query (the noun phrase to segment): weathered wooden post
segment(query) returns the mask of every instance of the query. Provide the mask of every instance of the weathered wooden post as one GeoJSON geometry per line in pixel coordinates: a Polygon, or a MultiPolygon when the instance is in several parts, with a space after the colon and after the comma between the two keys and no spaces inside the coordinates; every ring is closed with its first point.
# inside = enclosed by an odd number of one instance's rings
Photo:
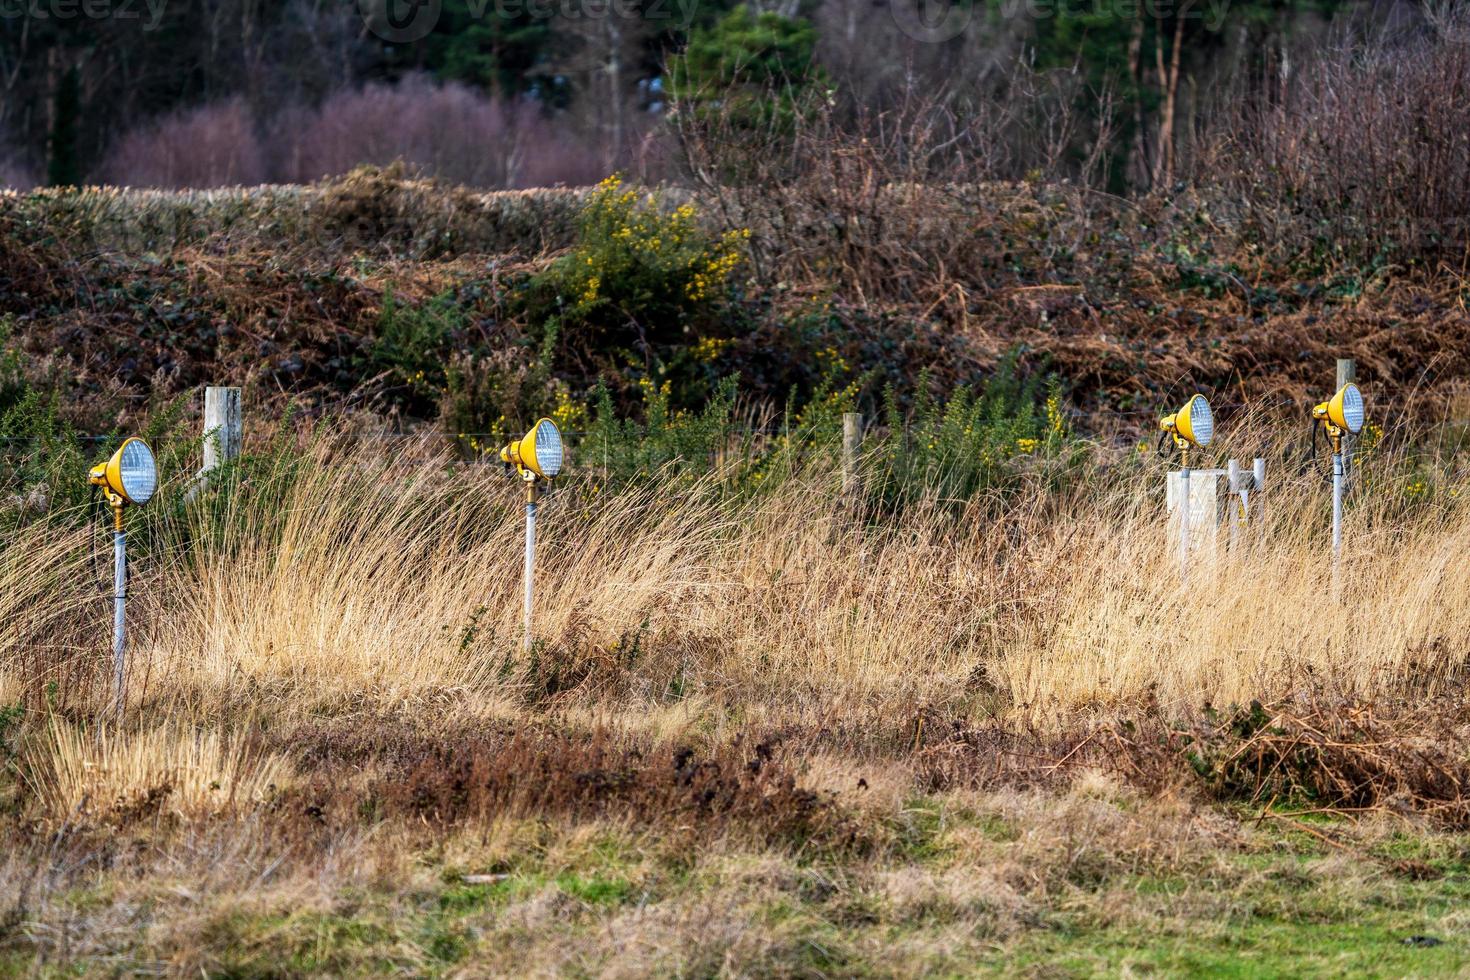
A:
{"type": "Polygon", "coordinates": [[[243,442],[243,425],[241,391],[239,387],[208,386],[205,390],[203,430],[203,463],[187,496],[191,501],[208,482],[210,472],[239,457],[243,442]]]}
{"type": "Polygon", "coordinates": [[[862,438],[862,416],[858,413],[843,413],[843,420],[842,459],[841,457],[842,493],[847,494],[854,492],[858,483],[858,462],[862,438]]]}
{"type": "Polygon", "coordinates": [[[204,426],[204,459],[202,473],[206,473],[239,456],[243,438],[243,424],[240,388],[209,386],[205,391],[204,426]]]}

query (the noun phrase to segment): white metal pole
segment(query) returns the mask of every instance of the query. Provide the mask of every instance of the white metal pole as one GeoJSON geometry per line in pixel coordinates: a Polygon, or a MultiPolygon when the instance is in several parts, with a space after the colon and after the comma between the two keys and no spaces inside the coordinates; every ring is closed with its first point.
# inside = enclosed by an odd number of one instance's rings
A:
{"type": "Polygon", "coordinates": [[[533,577],[537,504],[532,496],[526,503],[526,530],[524,576],[523,648],[526,653],[531,652],[532,644],[533,591],[533,577]]]}
{"type": "Polygon", "coordinates": [[[114,630],[113,634],[115,713],[119,721],[123,716],[126,698],[125,620],[126,576],[126,556],[125,533],[120,526],[115,529],[114,540],[115,573],[114,580],[114,630]]]}
{"type": "Polygon", "coordinates": [[[1187,578],[1189,565],[1189,548],[1191,505],[1190,484],[1191,470],[1187,464],[1182,467],[1180,483],[1181,490],[1179,556],[1181,568],[1181,578],[1187,578]]]}
{"type": "Polygon", "coordinates": [[[1344,476],[1343,456],[1340,448],[1332,455],[1333,469],[1333,527],[1332,532],[1333,540],[1332,563],[1332,594],[1335,602],[1340,596],[1341,591],[1340,580],[1340,558],[1342,538],[1342,511],[1344,476]]]}
{"type": "Polygon", "coordinates": [[[1343,455],[1340,451],[1334,453],[1332,457],[1333,471],[1333,557],[1335,565],[1341,553],[1342,537],[1342,520],[1344,473],[1343,455]]]}
{"type": "Polygon", "coordinates": [[[1231,501],[1230,511],[1228,515],[1229,525],[1229,546],[1232,554],[1236,552],[1240,526],[1244,524],[1246,517],[1247,496],[1242,485],[1242,475],[1238,462],[1233,458],[1228,461],[1228,485],[1230,494],[1236,499],[1231,501]]]}
{"type": "MultiPolygon", "coordinates": [[[[1266,482],[1266,459],[1257,457],[1253,461],[1253,489],[1259,493],[1264,493],[1266,482]]],[[[1265,532],[1264,510],[1262,504],[1265,498],[1261,498],[1257,503],[1256,508],[1258,513],[1251,517],[1257,528],[1255,537],[1259,541],[1264,541],[1265,532]]]]}

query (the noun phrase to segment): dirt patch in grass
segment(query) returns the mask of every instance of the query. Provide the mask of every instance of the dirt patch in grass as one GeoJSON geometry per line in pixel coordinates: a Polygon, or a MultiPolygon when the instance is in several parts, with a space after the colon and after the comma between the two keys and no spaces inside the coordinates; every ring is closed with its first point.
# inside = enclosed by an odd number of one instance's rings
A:
{"type": "Polygon", "coordinates": [[[1156,703],[1145,704],[1136,716],[1099,724],[1086,731],[1052,732],[997,723],[975,727],[955,725],[949,738],[918,753],[915,766],[920,786],[928,790],[1007,787],[1054,788],[1068,783],[1082,770],[1100,771],[1150,794],[1189,789],[1213,800],[1267,806],[1286,801],[1310,811],[1360,813],[1375,811],[1423,815],[1444,829],[1470,830],[1470,737],[1462,699],[1446,697],[1413,704],[1306,696],[1220,712],[1208,706],[1191,717],[1166,718],[1156,703]]]}
{"type": "Polygon", "coordinates": [[[299,788],[284,796],[277,806],[295,818],[324,825],[405,817],[435,827],[534,815],[581,818],[623,817],[700,836],[749,833],[766,843],[794,842],[844,849],[863,849],[868,842],[860,823],[829,794],[802,787],[789,762],[787,749],[777,737],[739,736],[715,747],[698,747],[603,730],[579,733],[532,725],[485,726],[450,734],[418,732],[407,725],[375,722],[356,731],[336,722],[292,731],[280,743],[294,746],[305,778],[299,788]]]}

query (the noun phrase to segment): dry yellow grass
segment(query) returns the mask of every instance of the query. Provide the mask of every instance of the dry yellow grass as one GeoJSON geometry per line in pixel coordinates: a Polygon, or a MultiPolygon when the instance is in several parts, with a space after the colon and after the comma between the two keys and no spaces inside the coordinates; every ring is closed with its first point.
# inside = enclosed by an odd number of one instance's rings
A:
{"type": "Polygon", "coordinates": [[[37,749],[35,788],[51,815],[57,819],[102,816],[152,807],[190,818],[221,816],[266,802],[284,786],[290,768],[281,757],[252,750],[244,738],[167,722],[160,726],[125,732],[104,728],[92,733],[53,723],[37,749]]]}
{"type": "MultiPolygon", "coordinates": [[[[1470,634],[1470,583],[1456,572],[1470,539],[1470,512],[1456,501],[1403,512],[1397,498],[1366,499],[1350,510],[1339,602],[1329,588],[1325,493],[1318,483],[1283,483],[1269,494],[1268,525],[1259,539],[1198,566],[1184,586],[1161,510],[1160,473],[1144,474],[1134,485],[1015,503],[997,517],[959,516],[935,503],[880,522],[861,521],[833,494],[831,474],[815,472],[755,497],[730,500],[713,481],[584,497],[569,489],[543,504],[537,587],[538,650],[528,659],[519,652],[521,514],[515,487],[485,468],[387,466],[360,452],[321,452],[284,496],[247,488],[227,505],[231,511],[182,558],[139,560],[131,708],[237,718],[246,709],[284,717],[369,704],[387,708],[446,698],[483,716],[513,716],[551,696],[562,710],[620,714],[636,725],[723,723],[720,719],[904,724],[926,708],[976,717],[1015,712],[1040,721],[1125,704],[1153,690],[1166,705],[1221,704],[1288,693],[1309,682],[1354,694],[1433,690],[1461,670],[1470,634]]],[[[14,694],[51,676],[32,651],[58,619],[94,618],[95,667],[105,659],[105,609],[63,586],[76,563],[77,536],[30,529],[0,559],[0,607],[18,609],[0,643],[0,689],[14,694]]]]}
{"type": "MultiPolygon", "coordinates": [[[[1373,915],[1397,929],[1460,931],[1428,886],[1389,877],[1406,818],[1382,808],[1372,822],[1330,830],[1353,861],[1316,855],[1317,839],[1208,806],[1182,784],[1149,794],[1115,774],[1053,774],[1025,787],[925,782],[925,758],[947,734],[924,719],[1035,724],[1061,740],[1156,695],[1167,711],[1285,695],[1312,686],[1377,697],[1432,693],[1459,676],[1467,651],[1470,593],[1457,558],[1470,544],[1470,511],[1447,493],[1428,506],[1387,493],[1353,502],[1339,602],[1330,588],[1324,487],[1303,477],[1276,481],[1262,537],[1197,567],[1184,587],[1161,510],[1161,471],[1121,466],[1075,490],[1019,497],[996,513],[939,500],[868,520],[837,498],[834,475],[817,468],[753,496],[731,496],[714,480],[593,495],[571,484],[543,501],[535,653],[521,653],[519,491],[493,468],[422,465],[321,445],[289,480],[259,476],[208,510],[133,518],[183,521],[190,548],[140,547],[133,585],[132,683],[125,726],[97,728],[109,705],[106,604],[87,575],[85,537],[37,525],[16,531],[0,557],[0,693],[28,700],[15,760],[27,794],[14,796],[16,855],[0,865],[22,925],[11,947],[59,965],[178,974],[436,972],[628,975],[808,975],[1021,972],[1049,962],[1060,923],[1113,932],[1082,960],[1096,972],[1192,961],[1196,948],[1230,950],[1257,915],[1273,930],[1299,906],[1308,927],[1373,915]],[[667,786],[673,747],[740,744],[735,771],[769,733],[792,733],[776,754],[798,785],[844,821],[776,837],[771,817],[703,818],[673,793],[671,812],[594,807],[590,791],[527,813],[504,803],[545,783],[667,786]],[[523,761],[514,790],[440,825],[438,810],[504,774],[456,764],[470,754],[523,761]],[[600,727],[624,730],[629,750],[601,764],[578,748],[600,727]],[[523,729],[564,739],[562,754],[495,753],[523,729]],[[1118,952],[1142,935],[1155,937],[1148,953],[1118,952]],[[854,827],[853,845],[813,830],[854,827]],[[1397,896],[1389,912],[1372,903],[1386,888],[1397,896]]],[[[1299,945],[1293,933],[1268,941],[1288,965],[1299,945]]],[[[1445,837],[1431,846],[1462,855],[1462,840],[1445,837]]]]}

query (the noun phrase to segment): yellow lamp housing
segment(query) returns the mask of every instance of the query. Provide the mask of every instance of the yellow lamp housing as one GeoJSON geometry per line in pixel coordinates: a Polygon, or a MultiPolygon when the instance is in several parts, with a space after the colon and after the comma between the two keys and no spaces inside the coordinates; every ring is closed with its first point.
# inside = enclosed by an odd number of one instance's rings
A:
{"type": "Polygon", "coordinates": [[[537,478],[549,480],[555,478],[561,470],[564,457],[563,441],[559,429],[551,419],[542,417],[522,439],[512,442],[501,450],[500,457],[504,462],[515,467],[522,478],[537,478]]]}
{"type": "Polygon", "coordinates": [[[1365,421],[1364,401],[1359,388],[1353,383],[1349,382],[1336,392],[1330,400],[1315,406],[1312,413],[1313,418],[1324,422],[1330,427],[1353,434],[1359,433],[1365,421]]]}
{"type": "Polygon", "coordinates": [[[1211,408],[1203,395],[1197,393],[1191,397],[1179,411],[1162,419],[1159,427],[1174,436],[1176,442],[1182,446],[1192,446],[1200,449],[1209,445],[1213,438],[1213,416],[1211,408]]]}
{"type": "Polygon", "coordinates": [[[142,506],[150,501],[157,488],[157,467],[153,452],[141,438],[129,437],[108,461],[95,467],[90,471],[89,482],[102,487],[115,507],[127,504],[142,506]]]}

